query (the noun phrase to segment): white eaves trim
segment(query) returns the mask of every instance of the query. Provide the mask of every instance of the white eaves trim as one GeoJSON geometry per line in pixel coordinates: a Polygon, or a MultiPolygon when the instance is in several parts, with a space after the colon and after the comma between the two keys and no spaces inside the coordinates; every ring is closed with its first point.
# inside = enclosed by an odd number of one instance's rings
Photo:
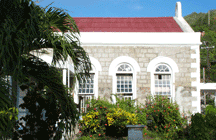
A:
{"type": "Polygon", "coordinates": [[[199,85],[200,89],[201,90],[205,90],[203,89],[210,90],[216,90],[216,83],[200,83],[200,87],[199,85]]]}
{"type": "Polygon", "coordinates": [[[188,33],[182,32],[176,32],[170,33],[162,32],[164,33],[152,32],[141,32],[143,33],[137,32],[81,32],[79,37],[78,35],[78,37],[82,46],[88,46],[107,45],[124,45],[128,46],[129,45],[161,45],[199,45],[201,44],[200,39],[200,33],[198,32],[186,32],[188,33]]]}

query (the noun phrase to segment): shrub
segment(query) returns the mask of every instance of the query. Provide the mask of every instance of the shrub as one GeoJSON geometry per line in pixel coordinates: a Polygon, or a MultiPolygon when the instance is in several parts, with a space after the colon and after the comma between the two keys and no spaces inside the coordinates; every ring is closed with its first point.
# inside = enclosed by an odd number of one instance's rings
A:
{"type": "Polygon", "coordinates": [[[132,114],[120,108],[111,109],[109,113],[107,114],[108,126],[112,126],[111,125],[117,128],[118,128],[117,133],[122,133],[123,131],[126,127],[126,125],[130,124],[131,125],[136,125],[138,121],[138,119],[136,115],[137,114],[132,114]]]}
{"type": "Polygon", "coordinates": [[[167,139],[175,137],[178,138],[178,132],[182,130],[187,124],[187,118],[182,118],[177,104],[175,103],[170,103],[167,98],[162,97],[160,96],[156,96],[154,100],[152,96],[148,96],[145,108],[146,106],[146,115],[147,119],[149,119],[153,121],[147,125],[149,130],[158,132],[159,133],[163,134],[165,140],[167,137],[167,139]]]}
{"type": "Polygon", "coordinates": [[[86,102],[88,108],[86,113],[82,113],[83,119],[84,120],[79,120],[80,130],[80,135],[83,136],[89,136],[95,134],[100,134],[100,137],[103,137],[106,131],[112,127],[112,129],[116,129],[119,133],[118,134],[124,131],[126,127],[127,124],[146,124],[146,118],[145,109],[138,106],[134,107],[134,101],[127,100],[125,101],[118,98],[116,104],[113,104],[109,103],[106,99],[102,100],[101,101],[100,96],[98,100],[93,99],[86,102]]]}
{"type": "Polygon", "coordinates": [[[199,140],[203,139],[210,140],[210,135],[208,134],[209,130],[206,126],[206,124],[204,123],[206,123],[203,115],[199,113],[194,114],[196,115],[192,115],[191,121],[192,121],[191,127],[191,131],[190,138],[195,140],[196,139],[201,139],[199,140]]]}
{"type": "Polygon", "coordinates": [[[100,134],[99,138],[100,137],[103,137],[105,132],[105,128],[107,124],[106,114],[108,113],[108,107],[111,108],[115,107],[106,100],[102,100],[101,101],[100,96],[98,100],[93,99],[86,102],[87,108],[87,112],[85,113],[84,111],[82,114],[82,120],[79,120],[80,131],[80,135],[83,136],[89,136],[95,134],[100,134]]]}
{"type": "Polygon", "coordinates": [[[4,110],[1,109],[0,114],[0,125],[3,126],[4,129],[0,129],[0,138],[4,139],[11,138],[13,134],[13,130],[15,125],[16,120],[18,120],[18,116],[17,118],[18,113],[18,109],[14,107],[4,110]]]}
{"type": "Polygon", "coordinates": [[[205,115],[198,113],[194,114],[196,115],[192,115],[191,122],[192,120],[191,129],[191,133],[190,138],[193,139],[205,139],[207,140],[216,139],[216,121],[216,115],[215,110],[212,106],[208,106],[206,109],[206,115],[205,115]]]}

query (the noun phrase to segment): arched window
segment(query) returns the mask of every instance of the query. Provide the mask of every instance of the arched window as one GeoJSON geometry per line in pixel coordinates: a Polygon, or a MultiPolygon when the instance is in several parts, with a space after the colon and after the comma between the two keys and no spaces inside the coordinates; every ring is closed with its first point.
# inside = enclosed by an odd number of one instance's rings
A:
{"type": "Polygon", "coordinates": [[[80,109],[82,112],[86,112],[87,110],[87,105],[86,107],[85,102],[89,99],[95,98],[94,97],[96,88],[95,85],[96,78],[95,75],[95,68],[92,64],[92,70],[90,72],[90,77],[87,78],[82,80],[79,80],[79,86],[78,93],[80,105],[80,109]]]}
{"type": "Polygon", "coordinates": [[[133,71],[132,67],[128,64],[127,63],[123,63],[117,66],[116,77],[116,93],[123,96],[124,99],[128,99],[132,100],[133,94],[133,86],[134,88],[133,79],[133,71]]]}
{"type": "Polygon", "coordinates": [[[170,99],[172,95],[171,82],[172,82],[171,78],[172,74],[171,76],[171,70],[169,66],[165,64],[160,64],[156,66],[154,73],[154,95],[159,95],[166,96],[170,99]]]}

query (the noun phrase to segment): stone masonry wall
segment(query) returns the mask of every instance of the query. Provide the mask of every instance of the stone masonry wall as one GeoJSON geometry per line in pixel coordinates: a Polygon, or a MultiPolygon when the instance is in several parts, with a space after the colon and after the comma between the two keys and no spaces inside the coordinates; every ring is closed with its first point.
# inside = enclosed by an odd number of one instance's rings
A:
{"type": "Polygon", "coordinates": [[[175,90],[176,94],[175,96],[181,106],[179,111],[185,110],[185,111],[189,110],[192,111],[197,109],[192,106],[192,101],[197,99],[192,98],[191,91],[195,91],[197,89],[191,86],[191,82],[197,80],[191,77],[191,72],[195,72],[196,70],[195,68],[191,68],[191,63],[195,63],[197,61],[191,58],[191,54],[195,54],[195,50],[191,50],[191,46],[148,46],[108,46],[84,46],[85,51],[91,56],[98,60],[102,67],[102,72],[99,72],[98,79],[98,95],[101,97],[105,97],[109,100],[112,92],[112,76],[109,76],[109,67],[112,61],[116,58],[120,56],[127,56],[131,57],[136,60],[140,67],[141,71],[137,73],[137,96],[138,102],[144,104],[146,96],[151,93],[151,85],[150,72],[147,72],[147,67],[150,61],[159,56],[169,57],[175,61],[179,69],[179,73],[175,73],[175,90]]]}

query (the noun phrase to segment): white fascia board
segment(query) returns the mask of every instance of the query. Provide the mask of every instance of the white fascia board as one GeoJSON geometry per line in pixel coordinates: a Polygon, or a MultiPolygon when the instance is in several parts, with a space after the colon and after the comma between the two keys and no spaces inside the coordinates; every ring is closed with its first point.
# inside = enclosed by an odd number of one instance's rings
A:
{"type": "Polygon", "coordinates": [[[201,90],[205,90],[203,89],[210,90],[216,90],[216,83],[200,83],[200,87],[199,85],[200,89],[201,90]]]}
{"type": "Polygon", "coordinates": [[[87,46],[106,45],[127,45],[125,46],[132,45],[138,46],[141,45],[190,45],[199,45],[201,44],[200,39],[200,33],[198,32],[186,32],[188,33],[182,32],[174,32],[170,33],[162,32],[164,33],[152,32],[141,32],[143,33],[137,32],[81,32],[79,37],[78,37],[80,41],[82,46],[87,46]]]}

